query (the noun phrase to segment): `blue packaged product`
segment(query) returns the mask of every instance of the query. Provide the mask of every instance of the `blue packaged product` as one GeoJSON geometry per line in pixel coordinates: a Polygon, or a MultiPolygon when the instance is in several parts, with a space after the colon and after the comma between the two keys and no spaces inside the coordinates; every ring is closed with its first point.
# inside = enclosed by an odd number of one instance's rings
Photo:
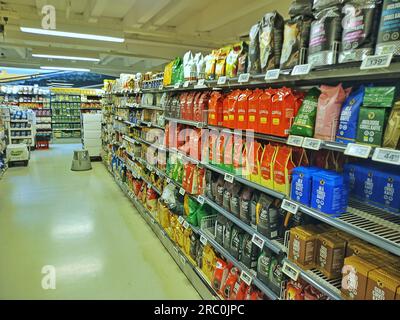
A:
{"type": "Polygon", "coordinates": [[[358,120],[360,108],[362,106],[365,92],[364,86],[362,86],[357,90],[352,92],[349,96],[345,101],[342,107],[340,116],[338,129],[336,137],[336,141],[347,144],[351,142],[355,142],[357,134],[357,130],[358,120]]]}
{"type": "Polygon", "coordinates": [[[313,174],[322,169],[315,167],[295,167],[292,172],[291,195],[292,199],[305,205],[310,206],[311,202],[312,180],[313,174]]]}
{"type": "Polygon", "coordinates": [[[346,211],[347,203],[347,199],[344,199],[348,193],[347,188],[345,181],[344,176],[335,172],[325,170],[314,173],[313,177],[312,186],[312,192],[311,207],[327,214],[334,215],[340,215],[346,211]]]}
{"type": "Polygon", "coordinates": [[[396,195],[398,195],[400,191],[400,174],[391,172],[376,171],[376,182],[377,186],[376,191],[376,198],[374,199],[377,205],[386,209],[393,212],[398,213],[400,212],[400,197],[396,195]]]}

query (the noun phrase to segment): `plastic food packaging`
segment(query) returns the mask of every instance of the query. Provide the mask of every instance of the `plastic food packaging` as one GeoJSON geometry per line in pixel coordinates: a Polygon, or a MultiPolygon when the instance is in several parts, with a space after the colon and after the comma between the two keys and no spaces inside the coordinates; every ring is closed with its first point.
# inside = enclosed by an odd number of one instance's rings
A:
{"type": "Polygon", "coordinates": [[[315,130],[314,137],[323,140],[330,141],[334,141],[337,130],[341,108],[342,105],[348,94],[351,89],[344,90],[341,84],[337,85],[339,86],[334,87],[322,85],[320,88],[322,94],[319,96],[318,103],[315,130]]]}
{"type": "Polygon", "coordinates": [[[273,166],[273,172],[274,190],[281,192],[288,196],[289,196],[290,192],[290,188],[291,176],[292,171],[295,166],[292,160],[292,149],[288,147],[282,146],[284,147],[279,147],[275,157],[275,162],[273,166]]]}
{"type": "Polygon", "coordinates": [[[272,98],[272,103],[270,111],[271,115],[270,126],[270,133],[275,136],[286,137],[289,135],[289,130],[292,122],[297,113],[296,106],[296,97],[291,89],[283,87],[283,88],[278,89],[272,98]]]}
{"type": "Polygon", "coordinates": [[[342,4],[345,0],[314,0],[313,3],[313,10],[318,11],[334,6],[338,6],[342,4]]]}
{"type": "Polygon", "coordinates": [[[251,188],[245,186],[242,190],[240,200],[240,219],[244,222],[248,224],[249,224],[251,220],[250,215],[250,205],[252,197],[253,192],[251,188]]]}
{"type": "Polygon", "coordinates": [[[392,107],[395,95],[396,89],[395,87],[374,87],[370,86],[365,88],[365,94],[364,98],[363,107],[377,107],[390,108],[392,107]]]}
{"type": "Polygon", "coordinates": [[[243,238],[242,248],[241,261],[247,268],[251,269],[255,269],[257,264],[257,261],[259,253],[259,249],[252,241],[252,237],[249,233],[245,233],[244,237],[243,238]]]}
{"type": "Polygon", "coordinates": [[[315,13],[315,20],[311,23],[309,48],[308,53],[308,63],[312,64],[312,67],[335,64],[337,61],[337,55],[341,40],[342,31],[341,20],[341,9],[338,7],[331,7],[315,13]]]}
{"type": "Polygon", "coordinates": [[[365,89],[362,85],[358,90],[353,91],[346,100],[343,105],[342,108],[339,121],[339,125],[335,141],[345,143],[355,142],[357,134],[357,127],[360,108],[363,103],[365,89]]]}
{"type": "Polygon", "coordinates": [[[230,270],[225,282],[223,286],[222,285],[221,293],[224,298],[228,300],[230,297],[233,291],[233,289],[235,285],[239,279],[240,273],[239,269],[235,267],[232,267],[230,270]]]}
{"type": "Polygon", "coordinates": [[[217,53],[216,51],[212,51],[212,53],[206,56],[205,59],[205,79],[209,80],[213,80],[215,79],[216,61],[217,57],[217,53]]]}
{"type": "Polygon", "coordinates": [[[240,43],[235,44],[231,50],[228,54],[226,58],[226,74],[225,74],[228,78],[232,78],[237,76],[239,72],[239,68],[242,74],[246,70],[247,64],[247,46],[244,42],[240,42],[240,43]]]}
{"type": "Polygon", "coordinates": [[[190,51],[188,51],[184,54],[183,59],[184,76],[184,80],[188,80],[187,81],[191,79],[191,74],[193,74],[193,67],[195,66],[194,62],[194,58],[192,52],[190,51]]]}
{"type": "Polygon", "coordinates": [[[252,74],[258,74],[261,72],[260,55],[260,51],[259,40],[260,30],[261,26],[259,22],[258,23],[252,26],[249,33],[250,42],[249,45],[248,63],[247,72],[248,72],[252,74]]]}
{"type": "Polygon", "coordinates": [[[392,53],[395,55],[400,55],[400,41],[399,37],[400,27],[400,9],[399,4],[397,0],[384,0],[383,5],[377,41],[376,47],[375,54],[388,54],[392,53]]]}
{"type": "Polygon", "coordinates": [[[289,14],[291,18],[302,15],[305,16],[312,16],[312,14],[313,0],[293,0],[289,8],[289,14]]]}
{"type": "Polygon", "coordinates": [[[282,48],[283,39],[284,19],[277,11],[273,11],[273,12],[265,14],[261,22],[260,40],[260,60],[262,72],[266,72],[268,70],[278,68],[280,63],[280,59],[282,48]]]}
{"type": "Polygon", "coordinates": [[[383,147],[389,148],[400,149],[400,102],[396,102],[392,110],[387,123],[385,132],[384,136],[383,147]]]}
{"type": "Polygon", "coordinates": [[[309,137],[314,137],[314,132],[315,122],[317,111],[318,101],[321,91],[317,88],[311,88],[304,99],[300,108],[295,118],[292,126],[290,129],[290,134],[297,135],[309,137]]]}
{"type": "Polygon", "coordinates": [[[260,168],[261,177],[260,178],[260,184],[270,189],[273,189],[273,165],[274,163],[277,150],[277,147],[270,144],[269,144],[264,147],[264,151],[261,159],[260,168]]]}
{"type": "Polygon", "coordinates": [[[219,50],[216,57],[215,76],[216,80],[217,79],[222,76],[225,76],[226,70],[226,60],[229,53],[231,49],[231,47],[226,47],[219,49],[219,50]]]}
{"type": "Polygon", "coordinates": [[[312,181],[313,175],[321,169],[314,167],[295,167],[292,172],[291,193],[291,199],[301,203],[309,207],[311,203],[312,181]]]}
{"type": "Polygon", "coordinates": [[[382,144],[384,126],[385,124],[387,115],[386,108],[381,108],[361,107],[360,109],[358,122],[357,129],[357,134],[356,141],[360,143],[380,147],[382,144]]]}
{"type": "Polygon", "coordinates": [[[277,90],[273,89],[268,89],[263,92],[263,94],[258,98],[260,99],[259,103],[258,118],[258,132],[268,134],[272,133],[271,132],[271,119],[272,99],[277,90]]]}
{"type": "Polygon", "coordinates": [[[255,89],[252,93],[248,98],[247,123],[247,128],[256,131],[254,132],[258,132],[258,117],[260,102],[260,97],[263,93],[263,90],[259,89],[255,89]]]}
{"type": "Polygon", "coordinates": [[[237,103],[237,107],[235,111],[236,115],[235,114],[236,122],[234,128],[242,130],[244,130],[248,128],[248,115],[249,103],[249,99],[253,92],[250,90],[246,90],[242,91],[238,98],[237,103]]]}
{"type": "Polygon", "coordinates": [[[341,50],[339,54],[339,63],[355,61],[362,61],[365,57],[374,53],[377,33],[376,32],[379,24],[381,0],[350,0],[343,6],[342,11],[344,15],[342,22],[343,30],[342,37],[341,50]]]}
{"type": "Polygon", "coordinates": [[[257,231],[268,238],[272,240],[278,238],[279,218],[279,213],[277,208],[272,206],[273,199],[263,193],[260,197],[259,202],[257,220],[257,231]]]}
{"type": "Polygon", "coordinates": [[[209,125],[220,126],[222,125],[223,117],[222,113],[223,103],[223,97],[220,92],[214,91],[211,94],[210,99],[208,105],[208,123],[209,125]]]}
{"type": "Polygon", "coordinates": [[[272,257],[272,253],[268,249],[264,249],[258,259],[257,268],[257,276],[263,283],[268,284],[269,282],[269,272],[271,265],[272,257]]]}

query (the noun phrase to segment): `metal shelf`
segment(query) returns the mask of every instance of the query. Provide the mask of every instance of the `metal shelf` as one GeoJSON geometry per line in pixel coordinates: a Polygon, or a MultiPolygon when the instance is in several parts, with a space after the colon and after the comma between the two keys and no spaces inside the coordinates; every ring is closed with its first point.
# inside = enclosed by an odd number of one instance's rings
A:
{"type": "Polygon", "coordinates": [[[32,127],[28,127],[30,128],[10,128],[10,131],[32,131],[32,127]]]}
{"type": "Polygon", "coordinates": [[[31,139],[34,137],[30,136],[10,136],[11,141],[12,140],[27,139],[31,139]]]}
{"type": "Polygon", "coordinates": [[[52,128],[53,131],[79,131],[82,129],[80,128],[52,128]]]}
{"type": "Polygon", "coordinates": [[[181,119],[178,119],[169,117],[165,117],[166,120],[171,122],[175,122],[183,124],[188,125],[194,126],[198,128],[204,128],[206,125],[206,123],[193,121],[181,119]]]}

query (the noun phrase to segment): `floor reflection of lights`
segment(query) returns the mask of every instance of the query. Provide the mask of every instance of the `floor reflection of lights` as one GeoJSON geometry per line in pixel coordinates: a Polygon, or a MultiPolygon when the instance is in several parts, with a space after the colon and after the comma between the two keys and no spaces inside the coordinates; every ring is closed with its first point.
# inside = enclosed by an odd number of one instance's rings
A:
{"type": "Polygon", "coordinates": [[[83,258],[80,260],[75,262],[67,263],[56,266],[55,265],[56,275],[57,278],[72,277],[76,278],[77,277],[87,277],[88,275],[95,276],[103,270],[103,262],[101,259],[94,257],[90,257],[88,258],[83,258]]]}
{"type": "Polygon", "coordinates": [[[51,230],[51,234],[53,239],[79,238],[83,237],[87,237],[94,232],[94,225],[93,220],[89,219],[75,219],[71,222],[65,221],[61,221],[56,224],[51,230]]]}

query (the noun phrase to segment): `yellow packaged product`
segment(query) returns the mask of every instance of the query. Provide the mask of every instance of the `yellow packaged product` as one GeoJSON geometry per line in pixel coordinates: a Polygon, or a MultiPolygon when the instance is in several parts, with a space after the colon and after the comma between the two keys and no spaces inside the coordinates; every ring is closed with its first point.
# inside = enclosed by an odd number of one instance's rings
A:
{"type": "Polygon", "coordinates": [[[164,72],[163,85],[166,86],[170,85],[172,82],[172,68],[174,64],[174,61],[172,61],[166,65],[164,69],[164,72]]]}
{"type": "Polygon", "coordinates": [[[270,144],[269,144],[264,147],[264,150],[261,158],[260,167],[260,184],[268,188],[273,189],[273,165],[275,160],[275,156],[277,151],[277,147],[270,144]]]}
{"type": "Polygon", "coordinates": [[[207,55],[205,58],[205,79],[210,80],[214,80],[215,78],[215,71],[216,65],[217,53],[214,49],[211,54],[207,55]]]}
{"type": "Polygon", "coordinates": [[[202,258],[202,270],[206,277],[211,281],[211,280],[213,276],[216,263],[217,259],[216,255],[213,249],[210,245],[206,244],[208,245],[204,246],[202,258]]]}

